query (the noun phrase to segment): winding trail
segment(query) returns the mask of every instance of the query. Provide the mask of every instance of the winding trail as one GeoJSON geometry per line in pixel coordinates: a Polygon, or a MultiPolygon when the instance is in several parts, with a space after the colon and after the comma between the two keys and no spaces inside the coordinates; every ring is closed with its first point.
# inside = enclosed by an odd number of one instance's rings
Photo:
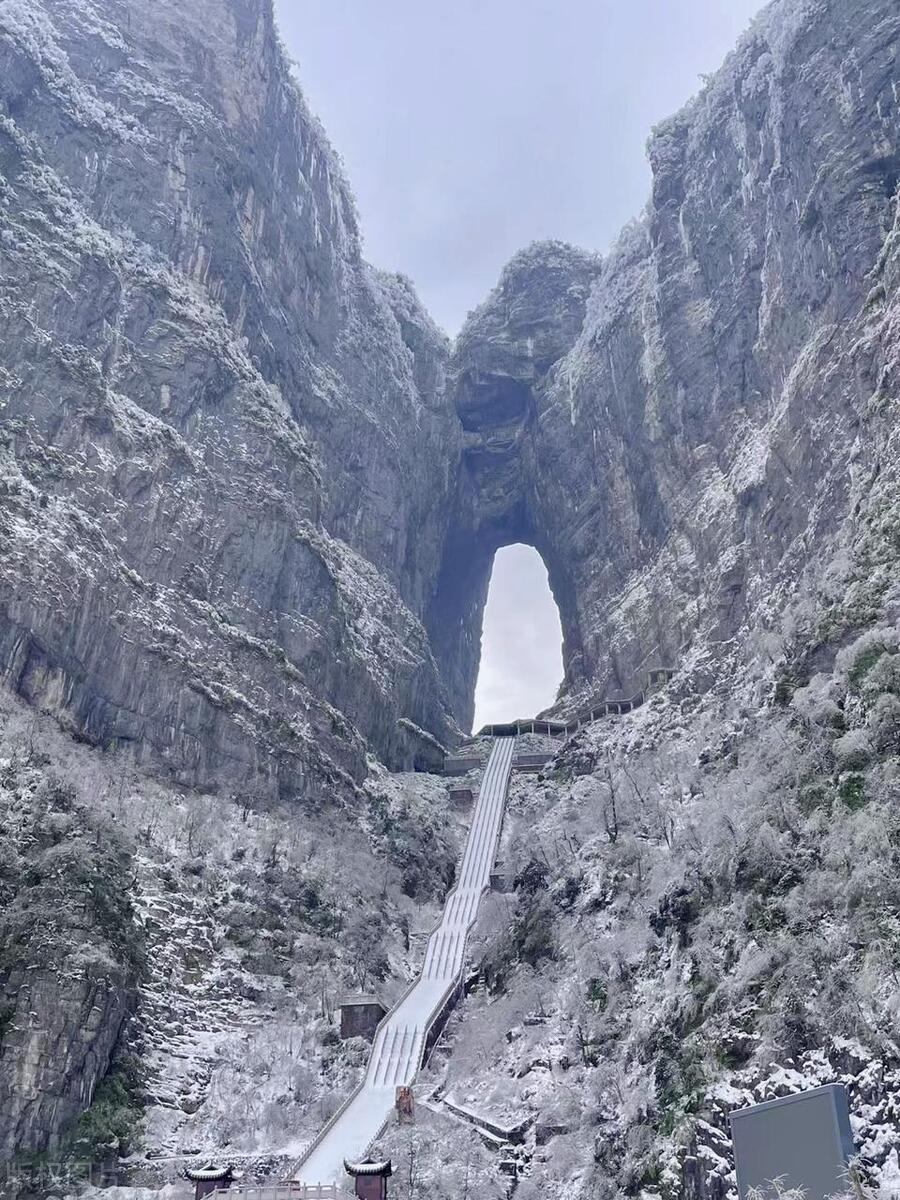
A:
{"type": "Polygon", "coordinates": [[[420,975],[378,1027],[364,1081],[324,1127],[292,1171],[291,1180],[308,1184],[331,1184],[344,1178],[344,1159],[359,1159],[383,1129],[395,1104],[395,1088],[412,1083],[422,1063],[429,1031],[446,1010],[460,981],[469,930],[475,920],[482,895],[488,885],[503,815],[516,738],[512,736],[495,739],[483,776],[456,886],[448,895],[441,921],[430,937],[420,975]]]}

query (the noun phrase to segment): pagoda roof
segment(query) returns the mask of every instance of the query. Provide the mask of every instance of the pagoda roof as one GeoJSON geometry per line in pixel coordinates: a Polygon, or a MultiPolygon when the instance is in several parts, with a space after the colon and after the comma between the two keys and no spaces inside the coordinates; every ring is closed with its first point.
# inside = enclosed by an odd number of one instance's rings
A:
{"type": "Polygon", "coordinates": [[[352,1163],[344,1159],[345,1170],[352,1176],[391,1176],[393,1172],[391,1159],[377,1161],[366,1161],[358,1163],[352,1163]]]}
{"type": "Polygon", "coordinates": [[[216,1167],[208,1163],[205,1167],[199,1168],[193,1168],[185,1167],[185,1173],[186,1177],[193,1182],[216,1181],[227,1179],[231,1177],[233,1172],[233,1168],[230,1164],[220,1167],[216,1167]]]}

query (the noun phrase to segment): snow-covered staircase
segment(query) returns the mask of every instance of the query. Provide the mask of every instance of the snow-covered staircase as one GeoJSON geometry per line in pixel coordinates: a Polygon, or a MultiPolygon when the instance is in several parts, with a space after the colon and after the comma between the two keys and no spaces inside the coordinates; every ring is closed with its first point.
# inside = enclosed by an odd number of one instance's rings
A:
{"type": "Polygon", "coordinates": [[[309,1185],[335,1183],[344,1177],[344,1159],[358,1159],[381,1132],[395,1104],[395,1088],[412,1083],[420,1067],[431,1034],[452,1002],[462,978],[468,932],[475,920],[482,894],[487,888],[502,820],[515,746],[516,737],[500,737],[495,740],[483,776],[457,884],[448,896],[442,919],[429,940],[421,973],[378,1028],[364,1081],[326,1125],[291,1172],[291,1180],[309,1185]]]}

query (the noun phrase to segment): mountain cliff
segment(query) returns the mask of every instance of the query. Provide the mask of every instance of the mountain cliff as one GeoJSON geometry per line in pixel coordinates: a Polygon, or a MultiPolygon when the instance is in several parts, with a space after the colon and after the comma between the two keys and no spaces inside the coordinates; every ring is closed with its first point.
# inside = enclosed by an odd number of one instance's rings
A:
{"type": "Polygon", "coordinates": [[[4,530],[3,665],[13,688],[98,745],[121,744],[190,784],[237,778],[308,795],[361,781],[366,743],[389,764],[426,760],[433,748],[420,729],[448,742],[470,723],[483,608],[494,550],[517,539],[535,544],[546,561],[564,629],[565,706],[586,694],[632,695],[648,668],[719,656],[736,639],[751,658],[793,593],[844,531],[854,480],[879,473],[885,363],[890,354],[890,249],[900,157],[892,114],[896,29],[890,5],[775,4],[691,105],[655,131],[649,146],[654,188],[646,211],[605,259],[553,242],[520,253],[451,349],[404,280],[372,271],[361,259],[354,207],[335,157],[293,83],[266,4],[196,6],[185,22],[161,5],[152,15],[94,4],[29,6],[4,4],[4,530]]]}
{"type": "Polygon", "coordinates": [[[355,211],[336,158],[293,84],[267,4],[127,5],[9,2],[0,9],[2,227],[3,487],[0,664],[12,688],[97,745],[129,745],[137,759],[165,765],[184,783],[246,783],[314,797],[361,781],[367,740],[389,762],[413,758],[410,728],[453,736],[442,689],[420,621],[445,521],[456,423],[442,397],[446,341],[422,311],[406,281],[372,272],[361,259],[355,211]]]}
{"type": "MultiPolygon", "coordinates": [[[[755,656],[798,588],[822,579],[822,561],[858,529],[869,507],[866,480],[882,489],[886,439],[893,429],[889,382],[894,356],[894,294],[885,279],[893,250],[900,154],[896,116],[897,18],[890,3],[774,4],[692,104],[655,130],[648,145],[654,183],[646,211],[599,265],[561,246],[538,246],[512,260],[498,287],[462,330],[451,366],[456,405],[469,440],[463,455],[484,522],[501,494],[515,538],[535,543],[545,559],[563,623],[567,701],[583,692],[629,696],[639,691],[645,670],[705,658],[708,673],[732,650],[747,661],[755,656]],[[515,469],[506,470],[501,444],[517,445],[515,469]]],[[[469,685],[478,665],[469,655],[463,675],[469,685]]],[[[869,586],[888,585],[884,573],[869,586]]]]}
{"type": "MultiPolygon", "coordinates": [[[[732,1186],[724,1136],[727,1107],[838,1075],[850,1082],[856,1130],[871,1166],[885,1174],[900,1148],[889,1124],[900,1094],[896,1024],[898,751],[900,232],[900,17],[894,0],[774,0],[695,100],[651,135],[652,192],[646,209],[605,257],[552,241],[522,250],[451,346],[422,309],[409,282],[368,267],[342,168],[294,82],[267,1],[0,0],[0,666],[5,682],[0,772],[4,858],[0,873],[0,1078],[2,1154],[90,1143],[128,1149],[139,1113],[150,1149],[292,1153],[360,1072],[360,1046],[335,1046],[329,1019],[342,989],[377,985],[393,996],[415,968],[419,934],[452,877],[462,822],[436,777],[384,771],[431,767],[471,723],[482,615],[494,551],[522,540],[542,553],[562,618],[566,675],[556,711],[574,713],[588,697],[633,695],[654,666],[675,669],[669,689],[630,717],[597,722],[566,742],[546,778],[516,784],[504,850],[517,888],[488,912],[477,947],[482,986],[430,1081],[543,1129],[522,1194],[658,1195],[720,1200],[732,1186]]],[[[395,1149],[435,1170],[442,1140],[403,1147],[395,1149]]],[[[470,1159],[485,1195],[498,1190],[493,1165],[470,1159]]]]}

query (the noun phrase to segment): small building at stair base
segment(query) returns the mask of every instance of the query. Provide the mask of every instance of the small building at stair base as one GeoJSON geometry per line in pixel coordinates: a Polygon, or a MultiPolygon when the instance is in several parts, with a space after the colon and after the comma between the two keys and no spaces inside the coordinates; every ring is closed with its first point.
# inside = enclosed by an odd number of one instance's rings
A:
{"type": "Polygon", "coordinates": [[[219,1167],[208,1164],[202,1168],[185,1168],[185,1174],[188,1180],[195,1184],[195,1200],[201,1200],[213,1191],[229,1189],[233,1179],[233,1169],[230,1165],[219,1167]]]}
{"type": "Polygon", "coordinates": [[[375,995],[357,995],[344,998],[340,1004],[340,1035],[342,1039],[359,1036],[372,1041],[378,1025],[388,1011],[375,995]]]}
{"type": "Polygon", "coordinates": [[[358,1163],[352,1163],[344,1159],[345,1171],[354,1178],[355,1188],[355,1195],[362,1200],[385,1200],[387,1193],[387,1180],[393,1173],[391,1160],[372,1161],[368,1160],[358,1163]]]}

